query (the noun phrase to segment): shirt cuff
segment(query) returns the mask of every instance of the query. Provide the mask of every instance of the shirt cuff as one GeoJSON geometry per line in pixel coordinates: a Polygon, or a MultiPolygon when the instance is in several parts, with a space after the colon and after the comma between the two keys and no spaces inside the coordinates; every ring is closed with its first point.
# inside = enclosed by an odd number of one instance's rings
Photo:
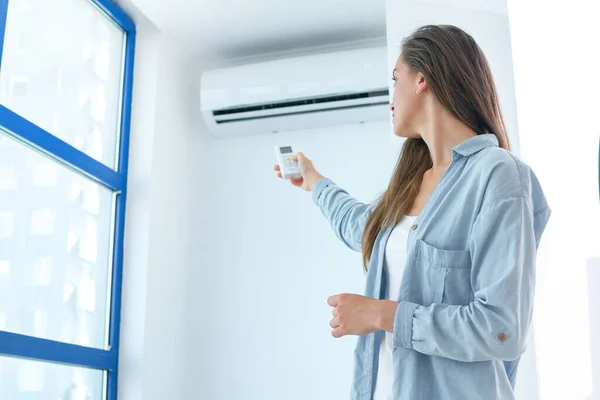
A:
{"type": "Polygon", "coordinates": [[[318,206],[319,202],[319,199],[324,189],[333,184],[334,183],[330,180],[326,178],[321,178],[315,185],[312,191],[313,202],[314,201],[318,206]]]}
{"type": "Polygon", "coordinates": [[[413,325],[413,318],[415,311],[419,306],[418,304],[404,301],[399,303],[395,315],[394,322],[393,343],[394,347],[402,347],[411,350],[413,349],[412,341],[413,325]]]}

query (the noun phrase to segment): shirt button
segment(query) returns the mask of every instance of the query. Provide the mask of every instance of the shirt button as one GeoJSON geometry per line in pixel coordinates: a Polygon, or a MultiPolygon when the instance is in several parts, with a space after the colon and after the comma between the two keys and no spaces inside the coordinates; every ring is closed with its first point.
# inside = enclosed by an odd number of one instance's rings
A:
{"type": "Polygon", "coordinates": [[[413,224],[415,225],[412,225],[412,229],[413,231],[417,229],[418,225],[417,224],[413,224]]]}
{"type": "Polygon", "coordinates": [[[498,334],[498,339],[499,341],[504,342],[507,338],[506,334],[505,333],[502,333],[498,334]]]}

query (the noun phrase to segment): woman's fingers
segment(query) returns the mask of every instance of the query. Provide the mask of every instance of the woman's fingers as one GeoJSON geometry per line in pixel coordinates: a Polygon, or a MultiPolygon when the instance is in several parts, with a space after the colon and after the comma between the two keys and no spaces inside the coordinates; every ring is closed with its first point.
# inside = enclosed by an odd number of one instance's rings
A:
{"type": "Polygon", "coordinates": [[[337,318],[332,318],[330,322],[330,327],[334,329],[338,328],[340,325],[339,320],[338,322],[337,318]]]}
{"type": "Polygon", "coordinates": [[[274,170],[276,171],[280,171],[280,166],[278,165],[274,165],[274,170]]]}
{"type": "Polygon", "coordinates": [[[303,181],[303,178],[297,179],[293,177],[289,179],[291,180],[290,181],[293,185],[298,187],[302,185],[303,181]]]}
{"type": "Polygon", "coordinates": [[[337,328],[333,329],[332,334],[333,337],[336,338],[340,338],[344,336],[345,334],[342,328],[338,326],[337,328]]]}

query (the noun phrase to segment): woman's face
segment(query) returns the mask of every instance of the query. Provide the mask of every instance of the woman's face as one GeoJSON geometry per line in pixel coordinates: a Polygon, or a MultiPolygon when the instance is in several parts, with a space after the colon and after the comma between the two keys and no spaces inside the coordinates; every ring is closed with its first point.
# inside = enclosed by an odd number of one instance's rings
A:
{"type": "Polygon", "coordinates": [[[396,136],[410,138],[417,138],[421,136],[418,133],[418,122],[421,118],[421,113],[425,92],[427,88],[424,77],[421,73],[412,71],[408,65],[406,65],[400,56],[395,64],[392,103],[390,108],[392,113],[393,127],[393,131],[396,136]],[[417,93],[421,93],[420,97],[417,93]]]}

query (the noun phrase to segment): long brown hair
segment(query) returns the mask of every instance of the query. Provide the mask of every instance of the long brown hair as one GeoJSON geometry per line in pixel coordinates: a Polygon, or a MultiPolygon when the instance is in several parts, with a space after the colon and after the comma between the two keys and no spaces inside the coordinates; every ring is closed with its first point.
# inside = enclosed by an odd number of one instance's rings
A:
{"type": "MultiPolygon", "coordinates": [[[[508,150],[510,147],[494,81],[487,59],[481,49],[472,37],[460,28],[447,25],[428,25],[418,29],[403,41],[401,58],[412,70],[423,74],[430,90],[448,111],[478,134],[490,133],[495,134],[501,147],[508,150]]],[[[363,264],[366,271],[378,234],[398,222],[411,208],[419,192],[424,173],[432,167],[432,160],[426,143],[421,138],[409,138],[405,142],[387,190],[383,194],[367,220],[362,239],[363,264]]]]}

